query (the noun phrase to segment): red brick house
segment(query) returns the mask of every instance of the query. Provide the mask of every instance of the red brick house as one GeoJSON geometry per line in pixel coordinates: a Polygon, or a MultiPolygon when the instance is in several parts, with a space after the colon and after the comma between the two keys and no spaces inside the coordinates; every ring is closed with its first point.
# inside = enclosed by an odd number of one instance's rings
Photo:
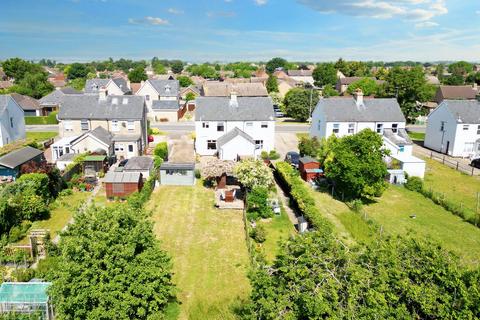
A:
{"type": "Polygon", "coordinates": [[[300,174],[303,180],[309,182],[317,178],[322,175],[323,175],[323,170],[320,169],[320,163],[315,159],[311,157],[307,156],[306,156],[299,159],[299,168],[300,174]]]}
{"type": "Polygon", "coordinates": [[[143,186],[143,181],[142,174],[138,172],[115,172],[111,171],[106,174],[104,181],[105,188],[106,192],[106,197],[110,199],[116,197],[121,198],[125,198],[135,192],[142,190],[143,186]]]}

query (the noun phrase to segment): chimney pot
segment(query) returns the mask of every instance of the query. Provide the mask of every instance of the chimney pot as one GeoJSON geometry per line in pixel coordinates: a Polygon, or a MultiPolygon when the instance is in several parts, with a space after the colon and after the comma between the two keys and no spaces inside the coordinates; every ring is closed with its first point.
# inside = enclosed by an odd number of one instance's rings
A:
{"type": "Polygon", "coordinates": [[[360,106],[364,104],[363,99],[363,91],[359,88],[358,87],[355,91],[354,96],[356,103],[357,106],[360,106]]]}
{"type": "Polygon", "coordinates": [[[232,91],[230,94],[230,106],[238,107],[238,103],[237,94],[235,91],[232,91]]]}

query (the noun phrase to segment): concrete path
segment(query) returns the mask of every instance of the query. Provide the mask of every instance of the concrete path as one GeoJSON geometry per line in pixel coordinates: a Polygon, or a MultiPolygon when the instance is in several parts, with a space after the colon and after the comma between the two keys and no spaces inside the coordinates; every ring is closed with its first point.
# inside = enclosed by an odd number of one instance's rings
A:
{"type": "Polygon", "coordinates": [[[59,127],[57,126],[59,125],[26,125],[26,131],[29,132],[58,132],[59,127]]]}
{"type": "Polygon", "coordinates": [[[278,184],[276,180],[275,182],[277,191],[277,194],[287,214],[289,219],[295,227],[298,223],[298,219],[294,211],[290,206],[289,203],[290,203],[290,199],[284,192],[278,184]]]}

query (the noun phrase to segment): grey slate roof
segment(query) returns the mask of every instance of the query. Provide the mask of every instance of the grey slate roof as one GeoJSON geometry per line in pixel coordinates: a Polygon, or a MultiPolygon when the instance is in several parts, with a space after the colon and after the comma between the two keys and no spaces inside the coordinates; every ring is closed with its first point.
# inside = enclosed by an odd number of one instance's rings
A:
{"type": "Polygon", "coordinates": [[[57,159],[57,163],[59,161],[73,161],[73,159],[78,155],[74,153],[66,153],[64,154],[57,159]]]}
{"type": "Polygon", "coordinates": [[[149,79],[151,80],[147,80],[158,93],[160,96],[173,97],[177,97],[179,94],[179,90],[180,86],[178,80],[163,80],[149,79]]]}
{"type": "Polygon", "coordinates": [[[113,136],[113,141],[116,142],[133,142],[137,141],[141,138],[141,134],[127,134],[123,135],[117,134],[113,136]]]}
{"type": "Polygon", "coordinates": [[[318,162],[318,160],[313,158],[309,156],[304,156],[299,159],[299,161],[305,164],[306,163],[318,162]]]}
{"type": "Polygon", "coordinates": [[[383,131],[383,135],[398,146],[403,145],[412,145],[413,143],[406,131],[405,129],[401,128],[397,130],[397,133],[395,133],[390,129],[384,129],[383,131]]]}
{"type": "Polygon", "coordinates": [[[194,170],[195,168],[195,163],[173,163],[165,162],[160,166],[160,170],[167,170],[171,169],[182,170],[194,170]]]}
{"type": "Polygon", "coordinates": [[[325,114],[326,121],[331,122],[405,122],[406,120],[396,99],[390,98],[363,99],[363,105],[357,106],[355,98],[350,97],[346,98],[334,97],[332,98],[321,98],[316,107],[325,114]]]}
{"type": "Polygon", "coordinates": [[[444,100],[439,107],[443,105],[452,113],[459,123],[472,124],[480,124],[480,102],[476,100],[444,100]]]}
{"type": "Polygon", "coordinates": [[[288,70],[287,73],[290,76],[312,76],[313,72],[312,70],[288,70]]]}
{"type": "Polygon", "coordinates": [[[47,95],[43,97],[39,100],[41,106],[42,105],[60,105],[63,101],[63,99],[65,95],[74,94],[81,94],[83,93],[72,88],[67,87],[65,88],[58,89],[47,95]]]}
{"type": "Polygon", "coordinates": [[[177,111],[179,108],[179,102],[176,100],[154,100],[152,103],[152,109],[155,110],[160,110],[177,111]]]}
{"type": "Polygon", "coordinates": [[[86,82],[85,87],[84,89],[85,93],[96,93],[98,92],[100,88],[107,86],[108,82],[109,84],[110,79],[102,79],[97,78],[93,79],[88,79],[86,82]]]}
{"type": "Polygon", "coordinates": [[[111,79],[120,89],[123,93],[127,93],[132,91],[128,88],[128,86],[127,81],[123,78],[115,78],[111,79]]]}
{"type": "Polygon", "coordinates": [[[0,95],[0,114],[3,113],[6,108],[7,108],[8,102],[10,99],[14,100],[8,95],[0,95]]]}
{"type": "Polygon", "coordinates": [[[26,110],[36,110],[40,109],[40,105],[39,101],[29,96],[23,95],[16,93],[11,93],[10,95],[12,99],[14,99],[17,104],[25,111],[26,110]]]}
{"type": "Polygon", "coordinates": [[[230,103],[231,101],[229,97],[197,97],[196,102],[196,109],[195,111],[196,121],[274,121],[274,115],[273,104],[270,97],[237,97],[237,106],[230,103]]]}
{"type": "Polygon", "coordinates": [[[140,96],[107,96],[105,100],[100,99],[98,95],[66,95],[57,117],[62,120],[69,119],[77,119],[124,120],[139,120],[143,118],[145,110],[144,97],[140,96]]]}
{"type": "Polygon", "coordinates": [[[118,172],[110,171],[105,175],[104,182],[107,183],[138,183],[141,177],[141,173],[137,172],[118,172]]]}
{"type": "Polygon", "coordinates": [[[253,144],[255,144],[255,142],[252,137],[248,135],[248,134],[236,127],[235,128],[231,130],[217,139],[217,147],[219,148],[221,147],[233,139],[238,136],[240,136],[244,138],[253,144]]]}
{"type": "Polygon", "coordinates": [[[254,97],[269,96],[265,86],[261,83],[236,83],[226,82],[208,81],[203,84],[203,88],[202,88],[204,96],[211,97],[230,97],[231,93],[234,92],[239,96],[248,97],[254,97]]]}
{"type": "Polygon", "coordinates": [[[43,154],[43,151],[28,146],[23,148],[9,153],[1,157],[0,158],[0,165],[9,168],[13,169],[43,154]]]}
{"type": "Polygon", "coordinates": [[[153,158],[145,156],[136,156],[138,157],[133,157],[128,160],[124,167],[124,171],[146,170],[150,170],[153,166],[153,158]]]}

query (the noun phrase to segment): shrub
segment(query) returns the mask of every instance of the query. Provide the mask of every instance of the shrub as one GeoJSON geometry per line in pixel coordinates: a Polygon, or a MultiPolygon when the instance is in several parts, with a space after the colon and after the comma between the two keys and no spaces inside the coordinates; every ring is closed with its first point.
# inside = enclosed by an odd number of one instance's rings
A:
{"type": "Polygon", "coordinates": [[[251,192],[248,193],[247,198],[247,212],[255,212],[257,218],[268,218],[273,216],[273,212],[268,203],[268,189],[263,187],[254,187],[251,192]]]}
{"type": "Polygon", "coordinates": [[[423,188],[423,182],[421,178],[417,177],[410,177],[404,185],[407,189],[412,191],[421,192],[423,188]]]}
{"type": "Polygon", "coordinates": [[[15,269],[12,273],[12,276],[16,281],[21,282],[27,282],[34,278],[35,276],[35,271],[34,269],[26,268],[17,268],[19,269],[15,269]]]}
{"type": "Polygon", "coordinates": [[[198,179],[202,178],[201,177],[201,173],[199,169],[195,169],[194,174],[195,174],[195,178],[198,179]]]}
{"type": "Polygon", "coordinates": [[[250,231],[250,236],[254,241],[258,243],[262,243],[266,241],[266,237],[267,233],[264,227],[260,225],[258,226],[257,226],[250,231]]]}
{"type": "Polygon", "coordinates": [[[168,146],[166,142],[162,142],[157,144],[154,150],[154,155],[159,157],[164,160],[167,160],[168,156],[168,146]]]}
{"type": "Polygon", "coordinates": [[[360,213],[362,210],[363,206],[363,202],[359,199],[354,199],[356,200],[352,200],[348,205],[352,211],[357,212],[355,213],[360,213]]]}
{"type": "Polygon", "coordinates": [[[276,160],[280,158],[280,154],[275,150],[271,150],[269,154],[269,159],[272,160],[276,160]]]}
{"type": "Polygon", "coordinates": [[[263,150],[261,153],[261,157],[263,160],[267,160],[269,159],[269,155],[267,151],[263,150]]]}

